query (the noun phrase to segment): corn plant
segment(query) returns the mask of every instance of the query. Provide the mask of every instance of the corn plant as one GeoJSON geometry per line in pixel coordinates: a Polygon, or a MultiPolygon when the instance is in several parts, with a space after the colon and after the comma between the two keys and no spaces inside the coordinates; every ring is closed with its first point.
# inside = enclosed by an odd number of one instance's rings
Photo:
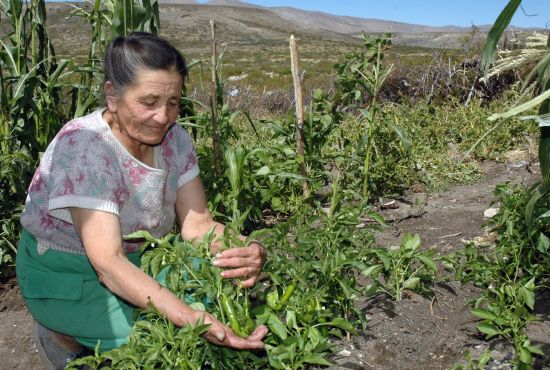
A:
{"type": "MultiPolygon", "coordinates": [[[[544,283],[547,279],[546,272],[549,266],[548,251],[550,244],[547,234],[549,228],[540,226],[547,224],[548,202],[548,195],[550,191],[550,130],[548,120],[550,116],[550,36],[544,36],[545,42],[533,42],[516,56],[507,55],[495,64],[493,71],[498,72],[518,66],[518,62],[536,62],[535,66],[525,80],[524,89],[528,92],[532,91],[532,87],[536,84],[541,93],[527,102],[517,106],[504,113],[495,114],[488,118],[493,121],[499,120],[494,129],[507,119],[538,106],[538,115],[523,118],[533,119],[539,123],[540,136],[539,147],[539,157],[542,179],[530,192],[528,201],[523,203],[519,210],[522,219],[513,218],[516,213],[510,206],[503,207],[497,220],[496,229],[500,237],[500,250],[504,251],[505,262],[509,261],[502,270],[503,278],[498,288],[488,289],[485,294],[487,309],[491,312],[481,311],[473,312],[486,321],[477,328],[489,336],[501,335],[513,344],[516,351],[515,365],[519,368],[530,368],[533,355],[542,354],[539,349],[531,345],[525,333],[527,325],[534,319],[530,313],[534,305],[534,293],[537,283],[544,283]],[[512,246],[511,252],[506,252],[506,246],[512,246]],[[528,49],[536,49],[534,53],[528,49]]],[[[521,0],[510,0],[495,22],[488,35],[482,58],[486,76],[496,56],[496,46],[502,33],[521,4],[521,0]]]]}
{"type": "Polygon", "coordinates": [[[101,66],[101,59],[107,45],[114,36],[124,36],[133,31],[144,31],[157,34],[160,27],[158,4],[157,0],[143,0],[140,4],[132,0],[110,0],[106,1],[96,0],[87,0],[87,6],[83,7],[71,4],[74,8],[70,15],[82,18],[88,21],[92,31],[87,60],[84,66],[77,67],[75,71],[80,74],[80,80],[78,84],[73,84],[73,101],[71,105],[71,116],[80,117],[97,105],[98,93],[101,89],[103,82],[101,66]]]}
{"type": "Polygon", "coordinates": [[[63,120],[59,107],[62,101],[62,86],[60,81],[67,73],[66,69],[70,63],[66,60],[57,61],[54,50],[45,28],[46,14],[44,1],[36,0],[25,2],[10,0],[1,0],[0,5],[0,17],[5,18],[9,24],[10,32],[0,39],[0,160],[2,167],[0,174],[0,196],[2,200],[0,207],[2,226],[2,236],[0,240],[0,248],[3,262],[9,262],[18,238],[17,212],[25,198],[25,187],[29,180],[34,166],[38,162],[39,153],[43,152],[63,120]]]}
{"type": "Polygon", "coordinates": [[[81,73],[78,84],[74,85],[72,91],[73,101],[71,108],[70,116],[77,117],[81,117],[97,104],[98,95],[103,83],[103,78],[101,68],[101,58],[106,47],[111,38],[110,33],[112,12],[104,1],[98,0],[89,3],[89,7],[81,7],[74,4],[70,5],[74,7],[71,16],[83,18],[90,24],[92,31],[87,60],[83,67],[77,67],[77,71],[81,73]]]}
{"type": "MultiPolygon", "coordinates": [[[[533,62],[537,63],[525,80],[524,88],[528,89],[530,85],[537,84],[541,92],[539,95],[525,103],[515,107],[504,113],[491,115],[488,120],[504,120],[538,106],[538,115],[525,117],[527,119],[533,119],[539,123],[540,132],[539,151],[539,159],[541,167],[542,183],[534,189],[531,200],[527,206],[525,215],[528,228],[532,229],[533,209],[536,203],[550,192],[550,69],[550,36],[543,36],[545,43],[530,43],[537,52],[528,54],[526,49],[517,56],[510,55],[509,58],[504,58],[496,64],[493,71],[497,73],[511,68],[515,68],[519,65],[515,60],[519,60],[524,63],[533,62]]],[[[495,59],[497,43],[504,30],[521,4],[521,0],[510,0],[490,30],[482,56],[482,61],[486,75],[495,59]]]]}

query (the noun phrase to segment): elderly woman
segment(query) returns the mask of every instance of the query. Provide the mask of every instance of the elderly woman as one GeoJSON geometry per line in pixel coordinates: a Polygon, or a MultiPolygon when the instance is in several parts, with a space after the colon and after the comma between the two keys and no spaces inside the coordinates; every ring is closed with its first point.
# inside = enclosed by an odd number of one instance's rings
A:
{"type": "MultiPolygon", "coordinates": [[[[21,222],[24,227],[16,267],[21,290],[31,313],[38,323],[35,329],[39,350],[49,368],[61,368],[83,348],[92,348],[99,342],[102,351],[118,347],[126,341],[133,324],[132,312],[135,307],[145,308],[150,300],[174,325],[194,324],[201,318],[211,325],[204,338],[215,344],[241,349],[260,349],[267,329],[259,326],[248,338],[240,338],[210,314],[192,309],[140,269],[139,244],[124,241],[122,236],[138,230],[147,230],[158,238],[173,229],[177,214],[182,237],[187,240],[201,237],[213,227],[217,236],[223,233],[223,225],[215,222],[209,213],[192,142],[186,131],[174,123],[178,115],[180,97],[187,72],[184,60],[177,50],[163,39],[149,33],[133,33],[128,36],[115,38],[108,47],[104,58],[106,107],[70,122],[63,127],[48,147],[33,178],[21,222]]],[[[265,251],[261,245],[254,243],[247,247],[226,250],[218,254],[215,265],[225,269],[221,275],[225,278],[240,278],[244,287],[256,284],[265,259],[265,251]]],[[[212,253],[219,253],[214,243],[212,253]]]]}

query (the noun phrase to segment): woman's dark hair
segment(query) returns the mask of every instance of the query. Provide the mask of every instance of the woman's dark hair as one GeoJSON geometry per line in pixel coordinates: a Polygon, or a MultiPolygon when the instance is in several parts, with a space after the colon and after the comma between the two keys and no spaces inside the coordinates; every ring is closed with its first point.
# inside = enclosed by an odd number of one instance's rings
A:
{"type": "Polygon", "coordinates": [[[144,32],[133,32],[125,37],[118,37],[112,40],[106,50],[104,58],[104,71],[105,81],[111,81],[115,90],[118,95],[122,95],[126,87],[131,85],[136,82],[136,74],[139,69],[158,70],[170,70],[173,68],[178,72],[183,80],[187,75],[187,69],[184,57],[169,42],[162,38],[153,34],[144,32]]]}

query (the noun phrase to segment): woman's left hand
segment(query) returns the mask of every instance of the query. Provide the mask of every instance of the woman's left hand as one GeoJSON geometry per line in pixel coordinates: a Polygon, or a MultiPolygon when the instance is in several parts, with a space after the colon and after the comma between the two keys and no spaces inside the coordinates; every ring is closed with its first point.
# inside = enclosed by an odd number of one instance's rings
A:
{"type": "Polygon", "coordinates": [[[245,247],[227,249],[217,254],[213,263],[215,266],[227,269],[221,272],[222,278],[241,278],[241,287],[248,288],[253,286],[258,282],[266,256],[266,250],[259,242],[252,242],[249,246],[245,247]]]}

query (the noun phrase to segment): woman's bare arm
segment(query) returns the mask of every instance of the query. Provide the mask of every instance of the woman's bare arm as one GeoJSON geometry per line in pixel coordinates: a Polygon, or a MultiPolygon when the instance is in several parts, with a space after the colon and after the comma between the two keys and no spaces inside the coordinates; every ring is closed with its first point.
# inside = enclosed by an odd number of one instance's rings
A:
{"type": "Polygon", "coordinates": [[[239,338],[228,328],[207,313],[193,310],[168,290],[129,261],[122,248],[122,235],[118,217],[110,213],[94,210],[75,208],[71,208],[70,211],[73,222],[83,242],[87,255],[101,282],[111,291],[128,302],[141,308],[146,308],[149,302],[153,303],[161,313],[177,326],[196,323],[199,318],[204,317],[205,323],[210,323],[211,327],[205,337],[211,342],[232,347],[253,349],[263,347],[261,339],[266,332],[256,332],[247,339],[239,338]]]}

